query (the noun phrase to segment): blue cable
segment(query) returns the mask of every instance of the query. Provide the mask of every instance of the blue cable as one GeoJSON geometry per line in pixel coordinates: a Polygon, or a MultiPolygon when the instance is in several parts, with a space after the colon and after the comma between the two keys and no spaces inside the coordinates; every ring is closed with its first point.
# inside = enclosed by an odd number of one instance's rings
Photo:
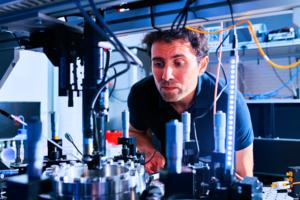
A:
{"type": "Polygon", "coordinates": [[[246,97],[250,97],[252,99],[266,99],[276,96],[280,90],[284,88],[288,85],[297,77],[300,72],[299,68],[298,70],[297,68],[297,72],[293,74],[291,78],[287,81],[282,84],[282,85],[275,89],[271,91],[259,94],[244,93],[243,96],[246,97]]]}

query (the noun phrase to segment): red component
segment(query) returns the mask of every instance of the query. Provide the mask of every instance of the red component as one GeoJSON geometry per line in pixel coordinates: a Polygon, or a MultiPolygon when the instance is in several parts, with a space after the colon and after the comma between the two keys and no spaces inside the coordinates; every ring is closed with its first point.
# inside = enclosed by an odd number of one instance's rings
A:
{"type": "Polygon", "coordinates": [[[118,145],[118,138],[121,137],[122,137],[122,131],[118,130],[107,130],[106,133],[106,141],[109,142],[109,143],[114,145],[118,145]]]}

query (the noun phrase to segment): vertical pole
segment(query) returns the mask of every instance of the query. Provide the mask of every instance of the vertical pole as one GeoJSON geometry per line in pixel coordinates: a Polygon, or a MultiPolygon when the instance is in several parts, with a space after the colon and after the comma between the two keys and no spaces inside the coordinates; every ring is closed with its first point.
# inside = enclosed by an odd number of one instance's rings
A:
{"type": "Polygon", "coordinates": [[[92,116],[91,105],[94,98],[97,92],[97,83],[99,72],[100,55],[98,45],[99,40],[95,31],[87,24],[85,24],[84,29],[84,77],[83,81],[82,102],[82,106],[83,140],[83,151],[84,159],[88,160],[91,158],[93,151],[93,136],[94,122],[92,116]]]}

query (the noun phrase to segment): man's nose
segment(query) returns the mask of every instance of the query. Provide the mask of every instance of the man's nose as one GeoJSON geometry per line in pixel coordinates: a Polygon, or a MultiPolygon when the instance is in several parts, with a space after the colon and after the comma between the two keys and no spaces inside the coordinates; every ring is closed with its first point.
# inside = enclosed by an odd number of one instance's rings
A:
{"type": "Polygon", "coordinates": [[[162,79],[167,81],[173,79],[174,78],[173,73],[173,68],[169,66],[165,66],[167,67],[164,67],[163,72],[162,79]]]}

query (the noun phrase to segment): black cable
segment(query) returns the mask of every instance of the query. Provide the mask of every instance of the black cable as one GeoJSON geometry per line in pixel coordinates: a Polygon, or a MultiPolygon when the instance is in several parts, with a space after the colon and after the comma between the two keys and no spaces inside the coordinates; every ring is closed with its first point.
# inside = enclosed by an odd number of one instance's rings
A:
{"type": "MultiPolygon", "coordinates": [[[[214,105],[214,100],[211,105],[207,108],[205,112],[204,112],[199,116],[195,117],[193,120],[193,127],[194,135],[196,142],[198,153],[200,153],[200,149],[198,139],[196,127],[196,120],[197,120],[204,117],[212,110],[214,105]]],[[[228,86],[227,84],[226,82],[226,84],[219,93],[217,97],[216,98],[216,103],[220,97],[227,87],[228,86]]],[[[224,75],[226,77],[224,70],[221,64],[221,68],[224,75]]],[[[205,72],[206,73],[210,76],[212,76],[209,73],[205,72]]],[[[227,79],[226,81],[227,83],[227,79]]]]}
{"type": "Polygon", "coordinates": [[[235,23],[233,15],[233,7],[231,1],[232,0],[227,0],[227,1],[230,11],[232,23],[233,26],[235,23]]]}
{"type": "MultiPolygon", "coordinates": [[[[228,5],[230,10],[231,19],[232,23],[233,26],[235,23],[233,15],[233,9],[232,5],[231,0],[227,0],[228,5]]],[[[238,39],[234,37],[236,37],[235,31],[233,34],[232,41],[232,50],[230,54],[233,55],[234,55],[234,49],[235,49],[237,44],[236,43],[236,39],[238,39]]]]}
{"type": "Polygon", "coordinates": [[[188,1],[186,8],[185,6],[183,21],[184,19],[182,27],[183,28],[186,26],[188,18],[188,14],[190,9],[190,6],[196,1],[194,0],[189,0],[189,3],[188,1]]]}
{"type": "MultiPolygon", "coordinates": [[[[117,46],[120,47],[120,52],[121,54],[123,50],[127,55],[127,56],[131,58],[137,65],[142,66],[142,64],[140,60],[134,55],[130,52],[128,48],[122,44],[112,31],[110,30],[108,26],[104,21],[103,17],[99,14],[95,4],[93,0],[89,0],[89,2],[93,12],[94,13],[96,18],[99,22],[103,29],[105,29],[105,33],[106,31],[113,39],[115,43],[116,41],[117,46]]],[[[129,61],[125,55],[124,58],[125,59],[129,62],[129,61]]]]}
{"type": "MultiPolygon", "coordinates": [[[[194,118],[193,121],[194,135],[197,145],[198,153],[200,153],[200,150],[197,135],[196,125],[196,120],[197,120],[204,117],[212,110],[214,105],[214,100],[211,105],[208,107],[206,111],[201,114],[201,115],[194,118]]],[[[228,85],[226,74],[223,66],[222,63],[220,65],[222,72],[224,78],[225,84],[221,91],[219,93],[216,98],[216,103],[220,97],[227,87],[228,85]]],[[[224,37],[222,41],[216,49],[216,52],[215,52],[217,59],[218,57],[218,53],[221,46],[222,44],[223,46],[224,41],[229,37],[230,33],[229,31],[225,37],[224,37]]],[[[219,62],[221,62],[220,60],[219,62]]]]}
{"type": "Polygon", "coordinates": [[[176,27],[176,29],[184,28],[186,24],[188,13],[188,11],[190,3],[192,0],[187,0],[186,4],[182,11],[182,13],[180,17],[179,21],[176,27]],[[179,26],[182,24],[182,27],[179,26]],[[183,25],[182,23],[183,21],[183,25]]]}
{"type": "MultiPolygon", "coordinates": [[[[207,109],[206,111],[201,114],[201,115],[194,118],[194,120],[196,120],[204,117],[208,114],[211,109],[212,111],[212,109],[214,105],[214,101],[207,109]]],[[[226,84],[219,93],[216,100],[217,102],[218,100],[222,94],[228,86],[226,84]]]]}
{"type": "Polygon", "coordinates": [[[98,34],[103,36],[110,42],[111,42],[116,49],[119,49],[115,43],[111,39],[104,30],[99,27],[98,24],[95,23],[86,12],[81,5],[80,0],[76,1],[76,4],[84,18],[88,23],[98,34]]]}
{"type": "MultiPolygon", "coordinates": [[[[81,5],[81,4],[80,0],[79,0],[75,2],[77,3],[76,4],[84,18],[95,31],[99,34],[105,37],[120,53],[125,60],[129,63],[128,59],[125,54],[126,50],[124,50],[124,48],[119,47],[122,46],[123,46],[116,38],[106,25],[106,23],[104,27],[103,23],[101,23],[101,29],[98,24],[95,23],[85,11],[81,5]],[[112,34],[113,35],[108,35],[108,34],[112,34]],[[107,29],[109,30],[106,30],[107,29]]],[[[96,11],[98,17],[97,18],[99,22],[104,22],[103,21],[101,17],[96,11]],[[100,16],[100,19],[99,17],[100,16]]],[[[97,9],[95,7],[91,5],[93,9],[97,9]]],[[[105,78],[105,76],[103,80],[104,82],[105,78]]],[[[93,3],[92,1],[91,3],[93,3]]]]}
{"type": "MultiPolygon", "coordinates": [[[[98,98],[103,88],[112,78],[115,78],[120,75],[128,71],[131,63],[127,57],[127,56],[131,58],[134,64],[141,66],[142,66],[142,64],[139,59],[130,52],[128,48],[123,45],[116,37],[108,27],[106,23],[104,21],[101,15],[99,14],[97,9],[93,1],[94,0],[89,0],[90,5],[95,16],[98,21],[103,29],[105,30],[105,32],[109,34],[112,39],[110,39],[113,43],[116,48],[119,49],[120,52],[124,58],[127,64],[127,66],[125,70],[121,70],[123,71],[117,73],[116,76],[110,77],[106,82],[104,78],[103,80],[100,84],[99,90],[100,92],[98,92],[94,99],[95,100],[98,98]],[[124,53],[125,51],[126,55],[124,53]]],[[[94,108],[95,102],[93,106],[92,104],[92,111],[94,108]]],[[[107,74],[107,69],[106,72],[107,74]]]]}
{"type": "Polygon", "coordinates": [[[180,25],[182,24],[182,20],[183,20],[186,14],[185,9],[186,11],[186,5],[181,11],[179,17],[180,15],[179,21],[178,19],[178,23],[176,27],[177,30],[180,29],[180,25]]]}
{"type": "MultiPolygon", "coordinates": [[[[227,87],[228,83],[227,84],[227,79],[225,71],[223,66],[221,62],[220,68],[221,66],[222,73],[224,77],[225,84],[224,86],[217,96],[216,103],[223,92],[224,92],[227,87]]],[[[195,120],[201,118],[202,118],[209,113],[209,111],[213,108],[214,104],[214,102],[212,102],[212,103],[202,115],[198,116],[195,118],[193,119],[195,120]]],[[[217,58],[218,56],[218,52],[221,46],[221,44],[222,46],[224,42],[229,36],[230,32],[229,31],[225,37],[224,37],[222,41],[217,48],[215,53],[216,53],[217,58]]]]}
{"type": "Polygon", "coordinates": [[[79,0],[75,2],[77,6],[84,18],[88,23],[98,34],[102,36],[114,46],[120,53],[124,59],[127,64],[127,67],[123,70],[107,80],[106,79],[108,69],[104,69],[104,75],[99,85],[98,86],[98,91],[94,97],[93,98],[92,104],[90,106],[90,117],[92,120],[90,125],[90,129],[93,131],[93,135],[97,135],[97,128],[95,107],[97,99],[98,99],[102,91],[106,86],[107,83],[118,76],[128,71],[130,67],[130,62],[128,58],[129,57],[136,63],[141,66],[141,62],[125,47],[122,44],[110,30],[98,12],[92,0],[89,0],[90,4],[99,24],[100,22],[100,26],[94,22],[91,18],[85,11],[81,5],[81,4],[80,0],[79,0]]]}
{"type": "MultiPolygon", "coordinates": [[[[231,31],[230,29],[230,33],[229,31],[225,37],[224,37],[222,41],[216,49],[216,52],[215,52],[217,59],[218,57],[218,53],[220,49],[220,48],[229,36],[231,31]]],[[[227,85],[227,79],[225,71],[221,61],[220,60],[221,64],[221,68],[225,82],[226,87],[227,85]]]]}
{"type": "MultiPolygon", "coordinates": [[[[105,81],[100,83],[98,93],[97,92],[96,96],[97,97],[98,97],[103,89],[107,83],[119,76],[123,74],[128,71],[128,67],[127,65],[126,69],[122,70],[116,74],[112,76],[105,81]]],[[[117,65],[121,64],[125,64],[127,62],[125,61],[118,61],[114,63],[109,66],[109,68],[111,68],[117,65]]],[[[94,108],[96,101],[97,98],[96,98],[95,97],[91,107],[93,112],[94,108]]],[[[136,63],[130,62],[130,64],[134,64],[136,63]]]]}
{"type": "Polygon", "coordinates": [[[158,31],[162,31],[161,28],[156,27],[155,22],[155,18],[153,9],[153,5],[151,3],[150,8],[150,14],[151,24],[152,28],[156,29],[158,31]]]}
{"type": "Polygon", "coordinates": [[[184,28],[186,24],[188,17],[188,12],[190,8],[191,4],[195,2],[195,0],[187,0],[184,7],[183,8],[177,15],[172,23],[171,28],[171,30],[174,30],[175,24],[176,26],[176,30],[181,29],[179,28],[184,28]],[[177,23],[177,26],[176,24],[177,23]]]}
{"type": "Polygon", "coordinates": [[[111,77],[107,80],[106,81],[106,77],[108,69],[105,69],[104,76],[100,84],[99,85],[99,89],[97,93],[94,98],[91,108],[92,113],[93,113],[95,104],[101,92],[107,83],[113,79],[114,78],[124,73],[129,70],[131,64],[127,57],[128,56],[136,63],[140,66],[140,62],[130,53],[128,49],[125,48],[108,28],[106,24],[104,23],[102,18],[97,11],[97,10],[92,0],[89,0],[90,3],[92,8],[93,9],[98,21],[101,25],[101,28],[92,20],[84,10],[81,5],[80,1],[76,1],[76,5],[80,10],[82,14],[85,19],[95,31],[104,36],[108,41],[112,43],[114,47],[118,50],[125,60],[127,64],[127,65],[126,69],[125,69],[120,72],[116,74],[116,76],[111,77]],[[106,35],[110,33],[110,36],[106,35]],[[127,55],[124,54],[127,53],[127,55]]]}
{"type": "Polygon", "coordinates": [[[106,55],[106,57],[105,68],[109,67],[110,59],[111,54],[110,50],[107,50],[106,55]]]}
{"type": "MultiPolygon", "coordinates": [[[[114,91],[116,86],[117,79],[115,77],[114,81],[113,86],[110,92],[109,97],[109,98],[112,97],[114,91]]],[[[117,72],[116,69],[117,68],[113,67],[114,72],[114,76],[117,72]]]]}
{"type": "Polygon", "coordinates": [[[204,17],[199,17],[196,12],[193,8],[190,8],[190,10],[196,19],[202,19],[206,21],[206,22],[210,20],[204,17]]]}
{"type": "Polygon", "coordinates": [[[151,157],[146,161],[145,160],[145,164],[144,165],[148,164],[154,157],[156,155],[157,151],[158,150],[155,150],[151,157]]]}
{"type": "Polygon", "coordinates": [[[72,137],[69,133],[65,133],[65,137],[75,148],[80,155],[83,156],[82,152],[80,151],[74,142],[74,141],[72,137]]]}
{"type": "MultiPolygon", "coordinates": [[[[213,101],[212,103],[208,109],[201,115],[194,118],[193,121],[194,130],[195,136],[197,135],[196,132],[196,128],[195,124],[197,119],[203,118],[205,116],[213,109],[214,103],[213,101]]],[[[226,74],[223,66],[221,62],[221,69],[224,77],[225,83],[225,85],[219,93],[216,98],[216,102],[217,102],[221,95],[225,90],[228,86],[226,74]]],[[[221,46],[222,44],[223,46],[224,41],[229,37],[231,30],[230,31],[224,38],[217,48],[215,53],[218,58],[218,52],[221,46]]],[[[233,12],[232,5],[230,1],[231,0],[227,0],[228,4],[229,5],[231,14],[232,22],[234,25],[233,12]]]]}

